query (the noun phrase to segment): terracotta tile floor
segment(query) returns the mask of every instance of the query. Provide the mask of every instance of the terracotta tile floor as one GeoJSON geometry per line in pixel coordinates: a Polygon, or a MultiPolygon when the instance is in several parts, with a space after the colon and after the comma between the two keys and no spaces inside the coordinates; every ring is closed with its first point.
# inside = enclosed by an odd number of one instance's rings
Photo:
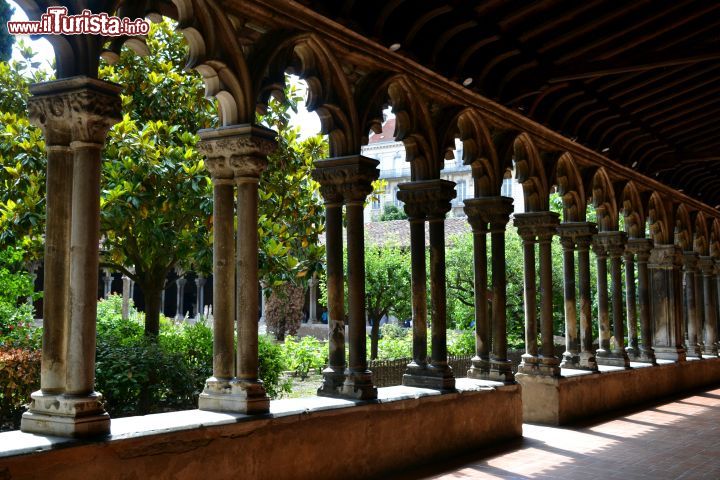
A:
{"type": "Polygon", "coordinates": [[[706,391],[634,411],[596,419],[588,423],[559,428],[530,424],[523,425],[524,438],[493,451],[474,454],[390,477],[396,479],[533,479],[623,480],[697,479],[720,480],[720,388],[706,391]]]}

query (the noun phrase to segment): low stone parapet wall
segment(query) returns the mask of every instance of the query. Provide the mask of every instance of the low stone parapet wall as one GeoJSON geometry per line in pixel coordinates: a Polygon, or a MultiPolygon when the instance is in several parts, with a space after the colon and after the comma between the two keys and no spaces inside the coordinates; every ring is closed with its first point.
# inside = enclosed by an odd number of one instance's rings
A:
{"type": "Polygon", "coordinates": [[[618,367],[600,366],[600,373],[592,373],[578,370],[562,369],[562,378],[556,378],[517,374],[516,379],[522,385],[523,413],[525,422],[559,425],[582,419],[591,418],[596,415],[658,399],[702,387],[720,384],[720,358],[707,358],[702,360],[694,359],[678,363],[660,360],[660,364],[656,366],[640,363],[631,363],[631,370],[618,367]]]}
{"type": "Polygon", "coordinates": [[[444,394],[431,390],[398,386],[379,389],[379,401],[366,403],[318,397],[272,401],[270,415],[256,416],[206,412],[195,410],[112,420],[112,436],[96,441],[81,441],[10,432],[0,434],[0,479],[136,478],[169,479],[333,479],[376,478],[386,472],[434,460],[522,436],[522,412],[520,386],[458,378],[458,392],[444,394]]]}

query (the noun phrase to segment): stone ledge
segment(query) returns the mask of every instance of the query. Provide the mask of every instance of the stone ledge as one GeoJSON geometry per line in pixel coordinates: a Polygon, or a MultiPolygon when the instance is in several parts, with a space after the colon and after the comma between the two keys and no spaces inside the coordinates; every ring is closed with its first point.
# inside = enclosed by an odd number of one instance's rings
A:
{"type": "Polygon", "coordinates": [[[395,469],[500,441],[521,436],[522,412],[519,384],[505,386],[501,383],[458,378],[456,392],[442,394],[433,390],[399,386],[380,389],[377,401],[365,402],[319,397],[272,401],[270,414],[256,416],[207,412],[196,410],[117,419],[112,421],[110,436],[93,441],[41,436],[15,431],[0,434],[0,478],[89,478],[93,476],[112,478],[112,472],[128,477],[147,478],[201,478],[211,472],[215,478],[298,478],[368,478],[395,469]]]}
{"type": "Polygon", "coordinates": [[[586,371],[563,369],[561,378],[544,377],[519,374],[515,377],[522,386],[523,416],[524,422],[554,425],[560,425],[614,410],[624,408],[708,385],[720,384],[720,358],[692,359],[680,363],[658,359],[658,366],[632,362],[629,370],[620,367],[600,366],[600,372],[595,374],[586,371]]]}

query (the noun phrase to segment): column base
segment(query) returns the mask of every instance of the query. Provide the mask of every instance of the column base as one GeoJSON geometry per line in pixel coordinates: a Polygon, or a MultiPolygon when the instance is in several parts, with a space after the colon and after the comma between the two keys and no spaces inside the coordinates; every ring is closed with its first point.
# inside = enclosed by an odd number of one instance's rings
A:
{"type": "Polygon", "coordinates": [[[451,368],[448,365],[436,366],[429,365],[425,367],[411,363],[403,376],[402,385],[419,388],[425,388],[446,391],[455,391],[455,379],[451,368]]]}
{"type": "Polygon", "coordinates": [[[530,375],[540,375],[539,366],[539,359],[537,356],[525,353],[521,357],[521,362],[518,367],[518,373],[530,375]]]}
{"type": "Polygon", "coordinates": [[[562,360],[560,364],[560,368],[579,369],[581,366],[581,361],[580,356],[578,352],[565,351],[562,356],[562,360]]]}
{"type": "Polygon", "coordinates": [[[198,409],[208,411],[242,413],[247,414],[261,414],[269,412],[270,400],[266,393],[261,381],[247,381],[236,379],[219,379],[212,377],[206,381],[204,391],[199,395],[198,409]]]}
{"type": "Polygon", "coordinates": [[[490,363],[490,370],[487,377],[488,380],[502,382],[508,384],[516,383],[512,369],[512,363],[506,359],[491,358],[490,363]]]}
{"type": "Polygon", "coordinates": [[[317,391],[317,396],[322,396],[335,397],[339,395],[345,381],[345,377],[344,368],[338,368],[328,367],[323,370],[323,380],[322,384],[317,391]]]}
{"type": "Polygon", "coordinates": [[[102,405],[102,395],[94,391],[86,396],[78,396],[45,394],[41,391],[37,391],[31,394],[31,402],[28,411],[23,414],[21,421],[21,431],[29,433],[66,437],[82,438],[109,435],[110,431],[110,417],[105,411],[102,405]]]}
{"type": "Polygon", "coordinates": [[[343,385],[339,392],[339,397],[361,400],[373,400],[377,398],[377,388],[372,385],[372,372],[368,370],[362,372],[346,370],[345,375],[345,380],[343,385]]]}
{"type": "Polygon", "coordinates": [[[489,358],[484,358],[476,356],[471,359],[472,365],[467,372],[467,377],[477,379],[486,379],[491,367],[489,358]]]}
{"type": "Polygon", "coordinates": [[[695,345],[689,345],[686,351],[686,356],[689,357],[698,358],[702,358],[703,352],[703,346],[698,344],[693,344],[695,345]]]}
{"type": "Polygon", "coordinates": [[[628,369],[630,368],[630,360],[628,356],[624,350],[618,351],[609,352],[606,356],[596,358],[599,365],[608,366],[620,367],[628,369]]]}
{"type": "Polygon", "coordinates": [[[635,358],[639,355],[639,350],[637,347],[629,346],[625,348],[625,352],[627,355],[631,360],[635,358]]]}
{"type": "Polygon", "coordinates": [[[595,354],[591,352],[580,352],[579,357],[580,355],[580,363],[578,369],[582,370],[586,370],[596,372],[598,372],[598,367],[596,359],[595,354]]]}
{"type": "Polygon", "coordinates": [[[650,348],[651,349],[647,349],[640,347],[638,355],[633,360],[637,362],[645,363],[649,363],[653,365],[657,365],[654,349],[650,348]]]}
{"type": "Polygon", "coordinates": [[[682,362],[686,360],[686,352],[684,348],[674,347],[658,347],[654,347],[655,356],[657,359],[672,360],[670,361],[682,362]]]}
{"type": "Polygon", "coordinates": [[[717,357],[718,355],[718,349],[717,345],[713,344],[709,344],[711,345],[705,345],[704,348],[703,353],[703,357],[717,357]]]}

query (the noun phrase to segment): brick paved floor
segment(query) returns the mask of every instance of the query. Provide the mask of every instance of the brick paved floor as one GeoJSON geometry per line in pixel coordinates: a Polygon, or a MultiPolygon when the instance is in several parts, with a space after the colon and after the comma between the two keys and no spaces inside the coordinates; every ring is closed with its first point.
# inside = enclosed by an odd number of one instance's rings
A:
{"type": "Polygon", "coordinates": [[[622,413],[569,427],[551,427],[532,424],[523,424],[524,438],[493,451],[467,455],[456,459],[398,475],[392,475],[392,479],[551,479],[606,480],[617,479],[632,480],[697,479],[720,480],[720,387],[629,413],[622,413]]]}

